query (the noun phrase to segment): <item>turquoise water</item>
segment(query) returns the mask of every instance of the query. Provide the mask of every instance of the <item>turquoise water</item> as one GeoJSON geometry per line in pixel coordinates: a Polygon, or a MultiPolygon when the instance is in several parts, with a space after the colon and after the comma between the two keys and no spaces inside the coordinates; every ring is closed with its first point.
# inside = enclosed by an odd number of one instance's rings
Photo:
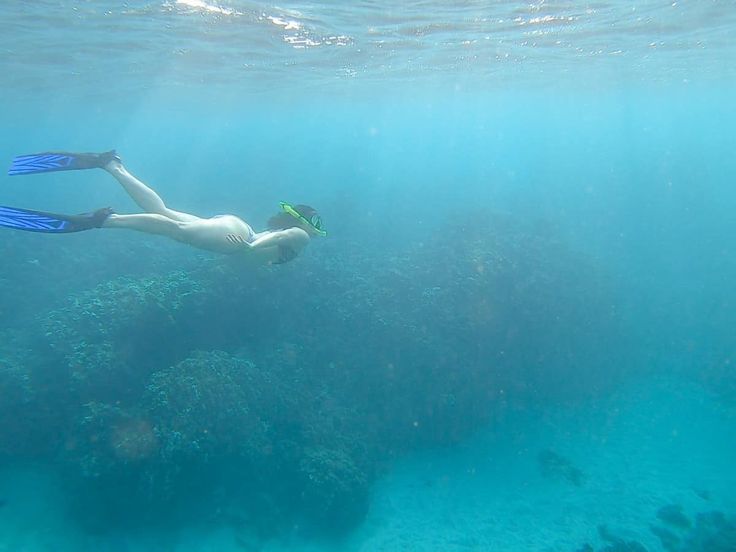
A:
{"type": "MultiPolygon", "coordinates": [[[[7,2],[0,7],[1,159],[44,150],[101,151],[116,148],[129,169],[157,190],[171,207],[203,216],[234,213],[261,231],[282,200],[316,206],[329,232],[290,264],[258,269],[157,237],[108,229],[56,237],[2,229],[0,278],[0,550],[283,550],[736,551],[736,375],[734,371],[735,159],[736,7],[733,2],[322,2],[179,2],[7,2]]],[[[116,182],[99,170],[0,178],[0,205],[76,214],[109,205],[122,214],[138,210],[116,182]]]]}

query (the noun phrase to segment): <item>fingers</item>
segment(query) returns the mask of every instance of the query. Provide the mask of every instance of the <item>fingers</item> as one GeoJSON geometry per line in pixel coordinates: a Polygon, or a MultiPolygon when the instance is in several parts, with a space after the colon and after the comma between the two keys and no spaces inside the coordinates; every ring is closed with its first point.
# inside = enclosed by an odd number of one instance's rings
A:
{"type": "Polygon", "coordinates": [[[242,236],[234,234],[228,234],[226,237],[228,241],[235,244],[240,243],[246,243],[246,239],[242,236]]]}

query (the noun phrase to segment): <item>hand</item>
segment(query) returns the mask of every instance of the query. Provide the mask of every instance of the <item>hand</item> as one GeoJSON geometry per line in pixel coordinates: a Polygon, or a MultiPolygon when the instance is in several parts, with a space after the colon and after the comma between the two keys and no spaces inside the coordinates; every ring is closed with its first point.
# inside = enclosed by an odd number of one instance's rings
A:
{"type": "Polygon", "coordinates": [[[227,234],[226,239],[232,243],[237,244],[242,244],[250,246],[250,244],[243,236],[235,234],[227,234]]]}

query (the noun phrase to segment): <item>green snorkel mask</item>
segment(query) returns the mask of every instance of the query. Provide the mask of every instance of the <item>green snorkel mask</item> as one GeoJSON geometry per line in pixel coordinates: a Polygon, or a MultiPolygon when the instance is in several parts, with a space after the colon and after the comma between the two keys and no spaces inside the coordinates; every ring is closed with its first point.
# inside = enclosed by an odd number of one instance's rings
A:
{"type": "Polygon", "coordinates": [[[325,236],[327,235],[326,231],[322,229],[322,218],[316,213],[308,218],[300,213],[291,205],[285,202],[280,202],[280,206],[282,210],[295,218],[312,229],[317,234],[321,236],[325,236]]]}

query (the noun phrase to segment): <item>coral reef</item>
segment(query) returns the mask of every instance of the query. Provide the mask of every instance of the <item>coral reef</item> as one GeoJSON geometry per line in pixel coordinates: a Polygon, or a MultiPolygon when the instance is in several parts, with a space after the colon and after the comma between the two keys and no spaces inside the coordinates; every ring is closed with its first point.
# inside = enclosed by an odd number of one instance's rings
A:
{"type": "Polygon", "coordinates": [[[71,299],[67,305],[49,313],[41,320],[42,335],[35,346],[48,348],[52,358],[58,359],[59,367],[63,366],[74,389],[80,396],[80,402],[91,400],[124,400],[128,390],[131,397],[137,397],[141,384],[147,374],[181,355],[179,339],[170,339],[175,335],[186,337],[189,331],[194,331],[189,324],[196,315],[198,298],[204,300],[197,282],[181,272],[175,272],[164,277],[135,280],[121,278],[100,285],[71,299]]]}
{"type": "Polygon", "coordinates": [[[323,527],[347,528],[362,520],[368,508],[368,497],[369,485],[367,474],[357,466],[354,460],[343,451],[313,448],[306,449],[299,466],[300,484],[303,511],[309,519],[323,527]]]}
{"type": "MultiPolygon", "coordinates": [[[[82,511],[100,514],[87,525],[105,527],[122,512],[135,512],[148,521],[161,511],[184,516],[205,510],[261,533],[294,524],[341,532],[359,523],[367,509],[370,485],[385,464],[406,450],[458,442],[520,400],[554,401],[599,391],[616,380],[612,366],[626,364],[607,351],[627,349],[613,344],[621,336],[606,279],[583,257],[567,249],[551,232],[481,212],[463,219],[472,222],[438,227],[433,243],[403,242],[371,251],[348,239],[323,242],[321,253],[278,268],[247,273],[233,263],[204,263],[194,270],[153,277],[117,278],[71,296],[67,302],[39,315],[0,365],[0,397],[21,397],[27,412],[53,412],[53,419],[18,419],[17,433],[44,435],[54,430],[39,458],[62,460],[82,511]]],[[[574,485],[583,484],[583,473],[551,450],[541,461],[542,468],[574,485]]],[[[0,405],[0,416],[10,416],[8,409],[0,405]]]]}
{"type": "Polygon", "coordinates": [[[77,433],[67,444],[64,455],[71,472],[75,470],[89,489],[104,488],[127,489],[107,504],[110,510],[101,515],[115,515],[132,504],[141,515],[150,517],[163,507],[169,510],[194,491],[201,498],[218,490],[229,489],[228,503],[237,502],[242,516],[264,527],[278,525],[291,516],[302,517],[314,524],[339,530],[360,521],[367,508],[369,478],[367,472],[351,455],[351,450],[359,447],[345,444],[346,437],[332,426],[319,428],[320,418],[311,413],[307,416],[300,414],[295,402],[298,389],[286,385],[271,372],[257,368],[253,362],[221,351],[198,352],[172,367],[153,374],[140,403],[134,409],[92,402],[85,405],[81,419],[74,427],[77,433]],[[326,438],[317,442],[317,434],[326,438]],[[293,496],[302,497],[294,504],[293,496]]]}
{"type": "Polygon", "coordinates": [[[171,367],[153,374],[143,400],[146,410],[154,421],[155,431],[160,443],[160,453],[163,459],[176,462],[193,459],[206,462],[213,458],[235,454],[244,461],[253,461],[254,451],[262,450],[269,445],[268,426],[269,413],[278,407],[278,394],[274,392],[267,370],[256,370],[252,362],[236,358],[219,351],[198,354],[171,367]]]}

